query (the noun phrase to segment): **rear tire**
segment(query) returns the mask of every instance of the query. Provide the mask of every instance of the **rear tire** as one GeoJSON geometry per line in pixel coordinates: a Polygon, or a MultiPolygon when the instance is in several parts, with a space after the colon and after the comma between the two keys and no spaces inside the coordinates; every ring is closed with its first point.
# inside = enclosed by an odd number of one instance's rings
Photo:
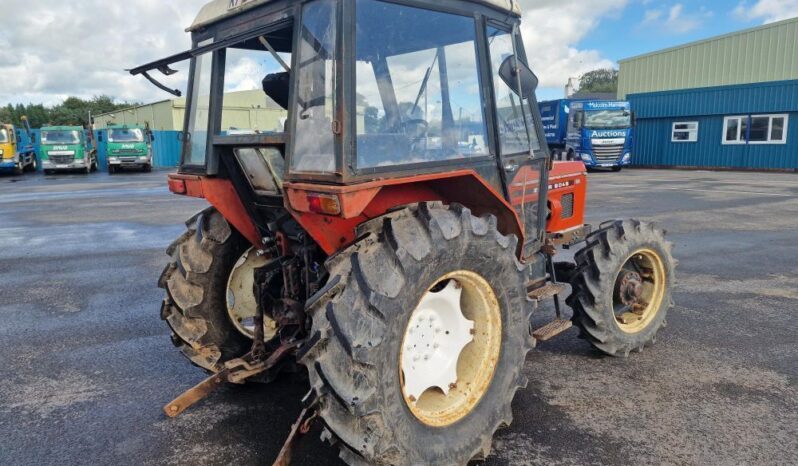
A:
{"type": "Polygon", "coordinates": [[[245,355],[253,343],[235,329],[227,314],[227,289],[228,279],[237,260],[250,246],[216,209],[208,208],[195,216],[186,223],[188,230],[166,250],[172,260],[166,267],[159,281],[159,286],[167,291],[162,307],[161,315],[173,332],[172,341],[192,363],[208,371],[217,372],[222,369],[224,362],[245,355]]]}
{"type": "MultiPolygon", "coordinates": [[[[400,465],[460,465],[489,454],[494,432],[512,421],[511,402],[517,390],[527,384],[522,372],[527,353],[534,346],[527,327],[533,307],[526,294],[526,271],[516,258],[517,239],[498,233],[495,217],[476,218],[465,207],[423,203],[368,223],[359,229],[360,242],[328,260],[331,280],[320,296],[312,298],[308,305],[313,321],[312,346],[304,349],[300,362],[307,366],[311,384],[320,401],[320,414],[326,425],[324,436],[339,446],[341,458],[349,464],[400,465]],[[460,411],[456,423],[435,427],[412,411],[403,390],[400,359],[406,329],[419,302],[439,279],[454,271],[468,271],[482,278],[496,294],[495,308],[501,317],[500,341],[501,351],[493,363],[494,371],[474,405],[460,411]]],[[[477,393],[467,382],[464,393],[477,393]]],[[[464,381],[458,366],[457,381],[464,381]]],[[[474,339],[479,339],[483,333],[480,329],[474,339]]],[[[455,385],[451,392],[462,390],[455,385]]]]}
{"type": "MultiPolygon", "coordinates": [[[[608,355],[626,357],[633,351],[641,351],[656,341],[656,336],[660,329],[666,326],[667,311],[672,307],[672,288],[675,281],[676,262],[671,255],[672,244],[665,240],[665,232],[651,223],[634,220],[622,220],[601,229],[587,238],[587,246],[575,255],[577,269],[573,272],[571,283],[573,291],[566,301],[574,311],[573,322],[592,345],[608,355]],[[638,321],[631,325],[619,318],[619,308],[625,307],[618,303],[618,281],[625,265],[640,254],[645,254],[655,264],[650,267],[653,277],[650,284],[644,280],[644,285],[652,291],[660,287],[653,281],[659,281],[662,288],[646,297],[650,307],[643,311],[638,321]]],[[[620,317],[634,314],[627,312],[620,317]]]]}

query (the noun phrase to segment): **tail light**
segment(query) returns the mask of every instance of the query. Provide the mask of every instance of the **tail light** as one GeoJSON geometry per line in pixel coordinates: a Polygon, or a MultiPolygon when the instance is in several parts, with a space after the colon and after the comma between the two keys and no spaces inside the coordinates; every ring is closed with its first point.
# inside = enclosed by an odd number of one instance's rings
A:
{"type": "Polygon", "coordinates": [[[340,201],[337,195],[317,193],[308,193],[307,197],[309,210],[314,213],[326,215],[341,215],[341,206],[340,201]]]}

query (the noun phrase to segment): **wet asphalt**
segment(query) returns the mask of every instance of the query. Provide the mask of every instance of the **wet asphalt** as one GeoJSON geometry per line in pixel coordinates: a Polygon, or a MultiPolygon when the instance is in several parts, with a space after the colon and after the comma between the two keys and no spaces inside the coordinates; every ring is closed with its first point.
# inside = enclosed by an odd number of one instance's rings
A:
{"type": "MultiPolygon", "coordinates": [[[[527,359],[525,372],[531,382],[514,400],[514,424],[498,433],[488,465],[589,464],[798,464],[798,174],[779,174],[632,170],[621,173],[591,173],[588,221],[627,217],[655,220],[667,228],[680,263],[674,307],[655,347],[625,359],[604,358],[571,330],[555,341],[540,345],[527,359]]],[[[180,465],[271,464],[300,409],[300,398],[308,389],[301,376],[266,386],[225,387],[177,419],[167,419],[160,410],[163,405],[204,377],[174,350],[158,311],[162,295],[155,283],[166,262],[164,248],[183,231],[182,221],[204,206],[204,201],[175,197],[166,191],[165,172],[146,174],[0,177],[0,464],[176,464],[180,465]]],[[[294,465],[338,465],[336,452],[318,440],[318,429],[301,439],[294,465]]],[[[547,306],[537,314],[541,326],[552,313],[547,306]]]]}

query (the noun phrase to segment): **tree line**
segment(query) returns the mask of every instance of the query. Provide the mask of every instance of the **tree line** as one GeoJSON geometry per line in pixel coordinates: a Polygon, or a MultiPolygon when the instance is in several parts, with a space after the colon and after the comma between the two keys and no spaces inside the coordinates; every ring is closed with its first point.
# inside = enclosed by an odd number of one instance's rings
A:
{"type": "Polygon", "coordinates": [[[117,111],[140,104],[127,102],[117,103],[113,97],[102,95],[86,100],[76,97],[69,97],[59,104],[47,107],[41,104],[15,105],[9,104],[0,108],[0,123],[13,124],[21,127],[21,117],[26,115],[32,128],[38,128],[49,125],[78,126],[87,126],[89,122],[89,114],[94,115],[117,111]]]}

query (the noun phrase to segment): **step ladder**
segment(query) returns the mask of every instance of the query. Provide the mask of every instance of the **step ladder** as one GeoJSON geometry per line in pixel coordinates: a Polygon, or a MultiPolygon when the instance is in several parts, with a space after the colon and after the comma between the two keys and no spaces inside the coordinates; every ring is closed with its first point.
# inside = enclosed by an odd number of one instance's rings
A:
{"type": "Polygon", "coordinates": [[[573,324],[571,320],[563,318],[559,296],[566,290],[567,285],[562,283],[558,283],[555,272],[553,258],[549,258],[550,277],[551,281],[540,287],[534,289],[528,292],[528,297],[538,304],[548,299],[553,299],[556,313],[556,319],[540,328],[536,329],[531,332],[535,340],[543,342],[548,341],[561,334],[571,328],[573,324]]]}

